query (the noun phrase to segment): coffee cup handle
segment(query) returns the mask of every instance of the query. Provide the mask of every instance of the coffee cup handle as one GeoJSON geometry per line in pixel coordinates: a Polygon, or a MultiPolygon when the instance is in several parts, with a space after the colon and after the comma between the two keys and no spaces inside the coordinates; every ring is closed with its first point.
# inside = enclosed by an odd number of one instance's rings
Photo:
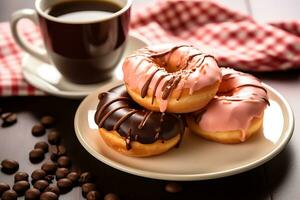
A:
{"type": "Polygon", "coordinates": [[[10,24],[12,34],[14,39],[19,46],[25,51],[40,60],[44,62],[50,63],[49,62],[49,58],[47,55],[46,50],[33,45],[26,41],[20,34],[17,29],[17,25],[20,20],[24,18],[31,20],[34,24],[39,25],[38,18],[36,11],[31,9],[23,9],[13,13],[11,17],[10,24]]]}

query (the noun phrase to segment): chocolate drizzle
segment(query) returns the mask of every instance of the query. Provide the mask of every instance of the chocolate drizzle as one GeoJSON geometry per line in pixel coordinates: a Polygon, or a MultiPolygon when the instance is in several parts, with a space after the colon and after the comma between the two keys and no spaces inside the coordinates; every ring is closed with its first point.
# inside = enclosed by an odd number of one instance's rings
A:
{"type": "Polygon", "coordinates": [[[149,86],[154,76],[160,69],[156,69],[151,75],[147,81],[145,83],[141,91],[141,97],[144,98],[147,94],[149,86]]]}
{"type": "Polygon", "coordinates": [[[184,132],[184,124],[179,114],[177,115],[155,112],[146,110],[134,102],[126,91],[126,86],[121,85],[99,95],[99,102],[95,116],[95,122],[98,124],[99,128],[103,128],[109,131],[117,131],[124,139],[127,149],[131,148],[130,141],[137,141],[144,144],[151,144],[158,140],[162,140],[162,141],[170,139],[180,134],[181,136],[184,132]]]}
{"type": "Polygon", "coordinates": [[[225,100],[230,102],[235,101],[246,101],[253,102],[258,101],[266,103],[267,105],[271,105],[266,97],[267,95],[267,90],[262,86],[260,80],[253,76],[249,74],[238,72],[233,72],[235,73],[230,73],[226,74],[222,77],[222,81],[220,87],[220,88],[217,94],[219,96],[215,99],[220,101],[225,100]],[[256,93],[247,94],[247,96],[245,96],[241,97],[237,95],[237,90],[239,90],[245,87],[253,87],[258,88],[264,91],[265,95],[256,94],[256,93]],[[225,91],[223,87],[222,89],[222,85],[229,81],[237,81],[238,83],[239,84],[234,84],[235,86],[234,88],[230,87],[227,89],[225,91]],[[242,80],[242,82],[238,82],[238,80],[242,80]],[[253,84],[253,80],[255,81],[253,84]],[[243,79],[240,78],[243,77],[243,79]]]}
{"type": "Polygon", "coordinates": [[[173,52],[180,48],[185,47],[193,47],[190,45],[182,44],[184,45],[180,45],[174,46],[162,52],[159,52],[159,53],[155,51],[153,51],[149,49],[145,49],[146,51],[145,53],[148,55],[147,52],[148,51],[151,52],[151,57],[160,57],[173,52]]]}
{"type": "Polygon", "coordinates": [[[181,75],[180,75],[176,77],[172,77],[172,79],[171,80],[167,82],[167,85],[165,89],[163,90],[162,99],[165,100],[169,97],[173,89],[176,88],[179,83],[181,79],[181,75]]]}
{"type": "Polygon", "coordinates": [[[138,110],[134,110],[130,111],[125,115],[119,119],[115,125],[113,126],[113,130],[118,130],[120,126],[125,120],[129,118],[134,114],[138,112],[138,110]]]}
{"type": "MultiPolygon", "coordinates": [[[[205,68],[208,65],[204,65],[205,59],[209,57],[215,59],[212,55],[201,53],[197,53],[189,55],[189,51],[185,57],[187,57],[185,64],[181,65],[182,61],[178,62],[177,71],[172,73],[168,73],[168,76],[173,76],[163,85],[162,89],[162,100],[167,100],[172,93],[173,90],[178,87],[179,82],[187,80],[188,76],[195,72],[199,68],[201,74],[205,74],[205,68]],[[190,66],[190,64],[193,60],[194,65],[190,66]],[[187,74],[185,78],[183,79],[182,78],[184,74],[187,74]]],[[[144,98],[147,94],[148,89],[151,82],[156,73],[160,70],[167,70],[163,68],[169,64],[170,58],[174,52],[174,51],[178,50],[183,47],[192,47],[188,45],[182,45],[180,46],[176,46],[168,50],[161,53],[155,53],[149,50],[147,50],[154,54],[150,56],[150,61],[151,59],[153,63],[157,62],[158,66],[163,66],[152,73],[151,75],[144,84],[141,91],[141,97],[144,98]],[[167,58],[166,59],[166,54],[169,54],[167,58]]],[[[166,77],[163,73],[158,79],[155,85],[152,98],[152,105],[154,100],[158,85],[162,79],[166,77]]],[[[181,97],[183,88],[182,87],[179,97],[177,99],[178,101],[181,97]]]]}
{"type": "Polygon", "coordinates": [[[147,111],[147,112],[144,116],[143,120],[141,122],[138,127],[140,129],[142,129],[147,121],[147,120],[151,115],[153,112],[154,111],[147,111]]]}
{"type": "Polygon", "coordinates": [[[161,76],[160,76],[158,80],[155,85],[152,97],[152,105],[154,102],[154,100],[156,96],[156,93],[158,86],[162,79],[163,79],[169,75],[166,74],[161,76]]]}

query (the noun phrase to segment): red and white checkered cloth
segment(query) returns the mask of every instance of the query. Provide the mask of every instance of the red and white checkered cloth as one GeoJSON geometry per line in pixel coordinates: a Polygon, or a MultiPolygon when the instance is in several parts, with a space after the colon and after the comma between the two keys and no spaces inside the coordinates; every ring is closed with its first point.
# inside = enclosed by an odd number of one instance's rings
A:
{"type": "MultiPolygon", "coordinates": [[[[142,35],[151,43],[155,44],[164,42],[181,41],[191,43],[197,46],[208,48],[216,57],[221,66],[229,66],[248,71],[270,71],[283,70],[300,67],[300,21],[295,21],[267,24],[261,24],[256,22],[249,16],[231,10],[216,3],[217,2],[195,0],[191,1],[175,0],[169,1],[161,0],[140,9],[132,14],[131,27],[131,31],[142,35]]],[[[0,25],[0,96],[21,95],[38,95],[44,93],[35,89],[24,81],[22,76],[20,63],[21,57],[21,52],[12,39],[7,22],[0,25]]],[[[33,42],[40,41],[40,37],[35,27],[26,25],[22,29],[26,38],[33,42]]]]}

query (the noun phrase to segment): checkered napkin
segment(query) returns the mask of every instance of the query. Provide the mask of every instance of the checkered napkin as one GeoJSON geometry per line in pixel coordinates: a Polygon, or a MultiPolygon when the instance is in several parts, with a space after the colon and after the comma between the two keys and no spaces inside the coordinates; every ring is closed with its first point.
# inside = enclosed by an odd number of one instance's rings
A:
{"type": "MultiPolygon", "coordinates": [[[[278,23],[264,24],[257,23],[249,16],[233,11],[214,2],[199,0],[183,1],[173,0],[171,1],[161,0],[139,9],[132,14],[131,27],[131,31],[143,36],[150,43],[155,44],[165,42],[183,42],[190,43],[201,48],[205,48],[216,57],[221,66],[230,66],[239,69],[249,71],[271,71],[284,70],[292,68],[296,68],[300,66],[300,21],[294,21],[278,23]]],[[[20,63],[21,57],[21,52],[14,42],[9,31],[8,23],[0,24],[0,96],[21,95],[33,95],[44,94],[26,83],[22,76],[20,63]]],[[[35,27],[26,25],[22,29],[25,36],[29,41],[34,42],[39,40],[39,36],[35,30],[35,27]]]]}

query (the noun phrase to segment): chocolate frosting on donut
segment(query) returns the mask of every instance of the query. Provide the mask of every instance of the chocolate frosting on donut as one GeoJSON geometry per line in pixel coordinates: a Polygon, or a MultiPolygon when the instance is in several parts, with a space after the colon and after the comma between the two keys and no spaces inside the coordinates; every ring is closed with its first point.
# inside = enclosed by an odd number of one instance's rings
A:
{"type": "Polygon", "coordinates": [[[133,141],[137,141],[143,144],[151,144],[158,140],[167,140],[173,138],[179,134],[182,135],[185,127],[181,115],[175,114],[155,112],[147,110],[135,103],[128,94],[124,85],[120,85],[106,92],[99,94],[99,102],[95,116],[95,121],[99,128],[103,128],[109,131],[115,130],[124,138],[128,149],[131,149],[130,142],[133,141]]]}

